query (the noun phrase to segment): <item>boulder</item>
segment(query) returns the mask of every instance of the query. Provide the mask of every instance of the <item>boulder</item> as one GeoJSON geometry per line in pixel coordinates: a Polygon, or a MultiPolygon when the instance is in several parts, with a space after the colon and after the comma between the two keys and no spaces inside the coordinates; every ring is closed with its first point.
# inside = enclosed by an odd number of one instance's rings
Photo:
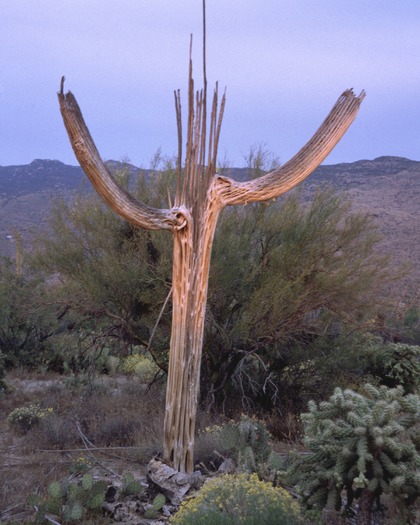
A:
{"type": "Polygon", "coordinates": [[[151,481],[160,488],[161,492],[168,498],[172,505],[179,506],[188,491],[192,488],[198,489],[204,481],[202,474],[198,471],[196,471],[191,474],[181,473],[161,461],[153,458],[149,463],[148,468],[148,476],[151,481]]]}

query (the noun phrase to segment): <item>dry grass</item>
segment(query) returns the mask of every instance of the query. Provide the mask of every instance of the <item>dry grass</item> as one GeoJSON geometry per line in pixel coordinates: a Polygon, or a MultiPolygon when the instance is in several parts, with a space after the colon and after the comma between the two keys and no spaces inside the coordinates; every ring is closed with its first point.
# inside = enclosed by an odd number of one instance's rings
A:
{"type": "Polygon", "coordinates": [[[77,467],[79,458],[84,457],[92,466],[98,460],[97,464],[121,474],[125,471],[132,470],[143,472],[150,458],[161,450],[164,407],[164,393],[161,385],[148,391],[134,378],[118,377],[114,378],[106,377],[98,379],[91,390],[80,381],[70,381],[62,376],[26,374],[22,371],[7,375],[6,382],[14,387],[12,392],[0,398],[0,520],[12,519],[21,524],[30,509],[25,504],[27,496],[33,492],[43,493],[50,482],[67,476],[77,467]],[[38,403],[42,408],[53,408],[52,414],[22,436],[15,433],[6,420],[9,413],[16,408],[38,403]],[[108,450],[93,450],[93,456],[86,450],[80,431],[96,447],[108,450]]]}
{"type": "Polygon", "coordinates": [[[292,410],[285,410],[282,414],[274,412],[266,418],[266,422],[267,428],[271,435],[278,441],[296,445],[302,440],[303,434],[303,427],[299,415],[294,413],[292,410]]]}

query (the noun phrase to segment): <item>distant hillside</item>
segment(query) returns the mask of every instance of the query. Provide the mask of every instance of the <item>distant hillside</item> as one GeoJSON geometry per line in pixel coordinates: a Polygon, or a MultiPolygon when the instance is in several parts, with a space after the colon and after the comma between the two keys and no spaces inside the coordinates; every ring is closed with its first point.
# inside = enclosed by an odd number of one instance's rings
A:
{"type": "MultiPolygon", "coordinates": [[[[407,286],[419,288],[420,284],[420,162],[402,158],[385,156],[372,160],[361,160],[356,162],[320,166],[303,184],[305,192],[310,194],[325,183],[344,193],[351,199],[353,209],[371,213],[376,219],[384,236],[381,250],[392,255],[399,262],[407,261],[412,265],[413,271],[407,281],[407,286]]],[[[90,185],[80,167],[66,165],[56,160],[35,160],[28,165],[0,167],[0,255],[13,256],[15,250],[13,238],[14,231],[21,231],[27,246],[31,228],[35,227],[46,227],[46,220],[52,196],[69,196],[76,190],[90,191],[90,185]]],[[[232,168],[225,174],[237,180],[245,180],[248,175],[247,169],[232,168]]],[[[111,160],[108,164],[111,169],[121,168],[121,163],[111,160]]],[[[129,171],[135,176],[140,170],[136,167],[128,164],[129,171]]]]}

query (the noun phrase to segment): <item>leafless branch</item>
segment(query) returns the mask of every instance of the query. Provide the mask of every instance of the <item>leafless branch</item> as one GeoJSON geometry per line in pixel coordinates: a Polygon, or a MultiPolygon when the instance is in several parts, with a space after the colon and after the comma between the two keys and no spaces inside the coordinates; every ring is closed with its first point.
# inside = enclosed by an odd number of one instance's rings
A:
{"type": "Polygon", "coordinates": [[[151,351],[150,350],[157,328],[162,317],[167,305],[172,294],[172,286],[168,293],[163,305],[161,309],[151,334],[147,345],[147,351],[151,351]]]}
{"type": "Polygon", "coordinates": [[[123,477],[104,465],[103,463],[99,461],[93,453],[92,450],[95,450],[95,447],[84,434],[81,429],[79,424],[77,424],[76,427],[84,445],[85,445],[86,450],[93,461],[106,471],[119,478],[123,477]]]}

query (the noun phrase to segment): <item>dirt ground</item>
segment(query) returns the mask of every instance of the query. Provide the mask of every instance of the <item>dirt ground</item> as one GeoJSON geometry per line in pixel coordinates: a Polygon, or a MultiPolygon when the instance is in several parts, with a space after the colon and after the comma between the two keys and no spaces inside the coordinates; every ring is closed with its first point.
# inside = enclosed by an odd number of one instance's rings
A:
{"type": "MultiPolygon", "coordinates": [[[[30,494],[45,494],[50,483],[67,478],[69,482],[79,479],[87,470],[96,479],[105,479],[109,485],[121,486],[121,479],[129,473],[146,489],[146,468],[150,459],[160,451],[164,403],[162,385],[148,391],[133,377],[99,377],[92,386],[73,378],[66,378],[49,374],[45,376],[16,372],[5,377],[12,392],[2,395],[0,402],[0,521],[14,523],[30,523],[37,511],[26,502],[30,494]],[[46,410],[51,409],[47,418],[24,433],[8,424],[7,417],[17,407],[36,405],[46,410]]],[[[123,522],[130,522],[128,509],[123,522]]],[[[135,512],[135,504],[130,502],[129,506],[135,512]]],[[[132,523],[147,523],[138,519],[132,523]]],[[[115,522],[108,519],[102,523],[115,522]]],[[[124,514],[121,509],[120,518],[124,514]]]]}

